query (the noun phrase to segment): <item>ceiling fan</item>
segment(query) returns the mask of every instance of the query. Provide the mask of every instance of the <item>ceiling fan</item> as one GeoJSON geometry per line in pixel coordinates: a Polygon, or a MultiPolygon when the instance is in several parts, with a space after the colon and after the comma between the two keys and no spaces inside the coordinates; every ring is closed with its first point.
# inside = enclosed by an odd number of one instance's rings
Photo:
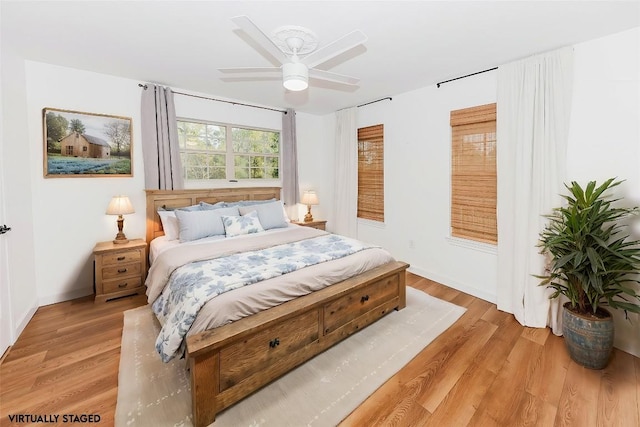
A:
{"type": "Polygon", "coordinates": [[[265,73],[282,72],[283,86],[287,89],[293,91],[305,90],[308,86],[309,77],[316,79],[350,85],[356,85],[360,82],[358,78],[318,69],[315,67],[367,41],[367,36],[360,31],[356,30],[321,48],[316,50],[318,45],[317,36],[311,31],[303,27],[289,25],[277,28],[270,38],[246,16],[237,16],[232,19],[241,29],[280,63],[280,67],[260,67],[222,68],[218,71],[225,73],[265,73]]]}

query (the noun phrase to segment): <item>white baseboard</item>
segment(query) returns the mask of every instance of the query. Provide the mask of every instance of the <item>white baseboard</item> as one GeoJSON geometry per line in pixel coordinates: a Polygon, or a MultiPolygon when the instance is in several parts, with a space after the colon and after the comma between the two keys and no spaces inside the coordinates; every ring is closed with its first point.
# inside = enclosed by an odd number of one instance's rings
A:
{"type": "Polygon", "coordinates": [[[461,283],[451,279],[420,268],[411,266],[407,271],[449,287],[495,304],[497,301],[496,295],[461,283]]]}
{"type": "Polygon", "coordinates": [[[54,294],[38,298],[38,302],[39,306],[43,306],[57,303],[67,301],[78,298],[93,294],[93,290],[91,286],[91,288],[86,288],[78,289],[58,294],[54,294]]]}
{"type": "Polygon", "coordinates": [[[36,312],[39,306],[35,302],[26,312],[18,322],[17,322],[15,330],[13,332],[12,342],[11,345],[15,344],[16,341],[36,312]]]}
{"type": "Polygon", "coordinates": [[[48,305],[73,299],[93,294],[93,289],[80,289],[72,291],[44,297],[40,297],[37,301],[34,301],[32,306],[26,311],[22,318],[17,321],[15,329],[11,338],[11,345],[13,345],[24,330],[40,306],[48,305]]]}

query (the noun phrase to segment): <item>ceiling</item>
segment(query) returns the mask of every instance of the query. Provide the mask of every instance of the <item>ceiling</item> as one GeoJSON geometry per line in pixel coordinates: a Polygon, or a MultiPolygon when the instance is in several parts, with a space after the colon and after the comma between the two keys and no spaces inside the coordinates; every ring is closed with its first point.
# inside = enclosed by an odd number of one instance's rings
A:
{"type": "Polygon", "coordinates": [[[318,114],[325,114],[347,107],[398,94],[492,67],[534,54],[640,26],[640,2],[636,1],[249,1],[2,1],[0,10],[2,49],[10,49],[27,59],[166,85],[196,93],[318,114]],[[256,50],[255,45],[229,18],[247,14],[267,35],[282,25],[300,25],[316,32],[321,47],[358,28],[368,36],[366,43],[318,66],[322,69],[361,78],[357,87],[311,80],[309,89],[303,92],[285,92],[279,77],[257,80],[232,78],[219,72],[218,68],[241,67],[265,67],[275,65],[256,50]]]}

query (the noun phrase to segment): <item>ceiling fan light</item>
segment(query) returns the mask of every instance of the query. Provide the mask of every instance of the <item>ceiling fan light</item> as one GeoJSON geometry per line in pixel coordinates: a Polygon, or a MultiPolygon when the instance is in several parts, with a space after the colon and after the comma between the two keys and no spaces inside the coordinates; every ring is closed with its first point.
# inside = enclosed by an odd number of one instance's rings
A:
{"type": "Polygon", "coordinates": [[[292,62],[283,64],[283,86],[290,91],[301,91],[307,89],[308,85],[308,69],[305,64],[292,62]]]}

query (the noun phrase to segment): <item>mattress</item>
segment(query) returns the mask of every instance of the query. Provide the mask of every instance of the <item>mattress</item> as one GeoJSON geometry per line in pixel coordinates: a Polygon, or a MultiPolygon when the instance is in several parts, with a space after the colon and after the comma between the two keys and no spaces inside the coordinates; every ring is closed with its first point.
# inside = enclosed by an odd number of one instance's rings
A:
{"type": "MultiPolygon", "coordinates": [[[[293,299],[324,288],[394,260],[387,251],[375,246],[370,246],[365,249],[347,256],[307,267],[282,275],[223,293],[209,300],[200,310],[187,335],[192,335],[207,329],[218,327],[257,313],[293,299]]],[[[172,273],[183,264],[195,261],[226,256],[248,250],[257,250],[288,242],[292,242],[327,235],[327,232],[309,227],[291,225],[286,228],[270,230],[266,232],[228,238],[220,237],[211,238],[185,243],[155,239],[151,244],[153,255],[146,284],[148,300],[151,305],[163,293],[172,273]]]]}

